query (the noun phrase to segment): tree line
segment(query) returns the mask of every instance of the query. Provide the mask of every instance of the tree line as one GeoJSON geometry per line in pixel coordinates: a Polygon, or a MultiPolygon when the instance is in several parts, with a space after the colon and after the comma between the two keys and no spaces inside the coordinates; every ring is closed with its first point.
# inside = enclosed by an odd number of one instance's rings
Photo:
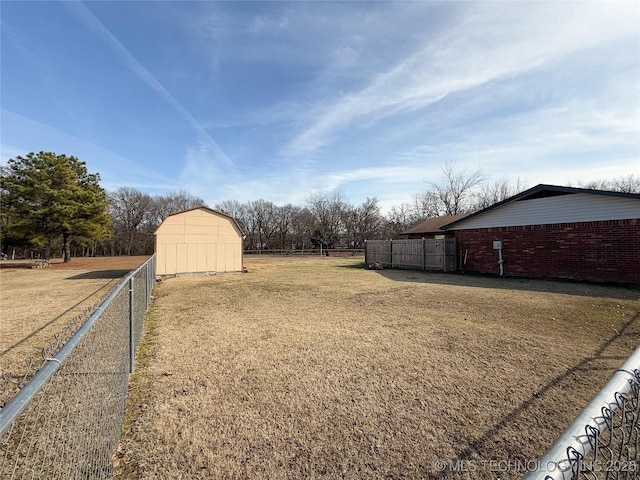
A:
{"type": "Polygon", "coordinates": [[[89,173],[85,163],[72,156],[60,155],[50,152],[31,153],[9,159],[6,165],[0,167],[0,244],[3,257],[14,258],[49,258],[61,255],[66,263],[74,256],[138,255],[152,253],[154,248],[153,233],[168,214],[205,204],[203,200],[183,191],[151,196],[132,188],[122,187],[113,192],[106,192],[99,184],[100,174],[89,173]]]}
{"type": "MultiPolygon", "coordinates": [[[[88,173],[85,163],[72,156],[41,152],[16,157],[0,168],[0,239],[3,255],[48,257],[59,252],[67,262],[73,256],[133,255],[150,254],[154,251],[154,233],[165,217],[173,213],[205,205],[204,200],[184,191],[179,191],[153,196],[131,187],[122,187],[107,193],[99,184],[99,174],[88,173]]],[[[426,218],[467,213],[479,210],[510,197],[529,187],[519,179],[504,178],[491,182],[482,168],[470,171],[458,167],[454,160],[445,161],[437,180],[425,182],[425,191],[411,195],[411,200],[391,207],[384,215],[377,197],[370,197],[359,204],[348,202],[340,191],[316,191],[309,194],[303,205],[278,205],[263,199],[244,202],[224,200],[211,207],[235,218],[246,235],[245,248],[253,250],[291,249],[295,250],[345,248],[362,249],[366,239],[383,238],[399,238],[400,234],[426,218]]],[[[624,177],[585,184],[580,187],[640,193],[640,177],[629,175],[624,177]]]]}

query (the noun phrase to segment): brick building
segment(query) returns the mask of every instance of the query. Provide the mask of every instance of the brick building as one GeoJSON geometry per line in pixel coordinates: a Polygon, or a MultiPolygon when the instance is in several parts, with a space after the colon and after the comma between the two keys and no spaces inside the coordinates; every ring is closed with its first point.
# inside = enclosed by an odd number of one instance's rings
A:
{"type": "Polygon", "coordinates": [[[538,185],[517,195],[463,218],[442,226],[441,229],[454,234],[460,259],[467,259],[459,267],[466,271],[511,276],[554,278],[634,284],[640,285],[640,194],[632,194],[547,185],[538,185]]]}

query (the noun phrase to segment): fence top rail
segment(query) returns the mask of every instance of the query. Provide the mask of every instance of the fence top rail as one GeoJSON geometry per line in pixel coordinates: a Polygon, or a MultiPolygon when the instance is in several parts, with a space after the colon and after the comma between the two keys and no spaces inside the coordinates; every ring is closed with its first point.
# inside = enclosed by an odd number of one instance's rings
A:
{"type": "Polygon", "coordinates": [[[616,399],[617,395],[630,393],[634,382],[638,382],[636,373],[640,368],[640,348],[639,346],[625,362],[620,369],[616,370],[610,380],[552,445],[536,464],[536,469],[528,473],[522,480],[568,480],[574,478],[574,465],[591,451],[592,445],[593,432],[601,433],[606,425],[604,418],[605,412],[617,410],[618,406],[616,399]]]}
{"type": "Polygon", "coordinates": [[[26,408],[35,396],[48,382],[69,356],[75,348],[86,335],[103,312],[124,286],[139,272],[148,265],[152,265],[153,255],[135,270],[128,273],[97,308],[80,328],[53,358],[45,358],[46,363],[36,374],[0,411],[0,438],[6,433],[14,422],[26,408]]]}

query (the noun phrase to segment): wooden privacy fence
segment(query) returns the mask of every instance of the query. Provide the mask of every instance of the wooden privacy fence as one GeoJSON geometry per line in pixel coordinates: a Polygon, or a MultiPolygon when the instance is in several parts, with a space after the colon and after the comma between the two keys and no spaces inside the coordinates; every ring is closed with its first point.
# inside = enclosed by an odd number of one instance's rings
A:
{"type": "Polygon", "coordinates": [[[456,271],[456,246],[454,238],[444,238],[442,239],[417,239],[395,240],[366,240],[365,245],[365,263],[368,265],[380,262],[383,267],[398,268],[415,268],[425,270],[440,270],[445,272],[456,271]]]}

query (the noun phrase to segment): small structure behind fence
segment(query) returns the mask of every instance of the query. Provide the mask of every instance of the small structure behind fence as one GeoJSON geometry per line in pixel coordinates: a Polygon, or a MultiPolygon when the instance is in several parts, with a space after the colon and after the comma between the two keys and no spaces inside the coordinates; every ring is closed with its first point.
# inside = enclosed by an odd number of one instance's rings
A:
{"type": "Polygon", "coordinates": [[[383,267],[392,268],[412,268],[426,270],[440,270],[446,272],[456,271],[456,246],[454,238],[443,238],[441,239],[416,239],[394,240],[366,240],[365,245],[365,263],[369,265],[379,262],[383,267]]]}
{"type": "Polygon", "coordinates": [[[112,474],[113,456],[118,445],[126,404],[129,374],[132,370],[135,350],[140,338],[155,276],[155,255],[122,280],[105,300],[54,357],[45,359],[45,364],[37,373],[0,411],[0,479],[24,478],[49,479],[111,478],[112,474]]]}

